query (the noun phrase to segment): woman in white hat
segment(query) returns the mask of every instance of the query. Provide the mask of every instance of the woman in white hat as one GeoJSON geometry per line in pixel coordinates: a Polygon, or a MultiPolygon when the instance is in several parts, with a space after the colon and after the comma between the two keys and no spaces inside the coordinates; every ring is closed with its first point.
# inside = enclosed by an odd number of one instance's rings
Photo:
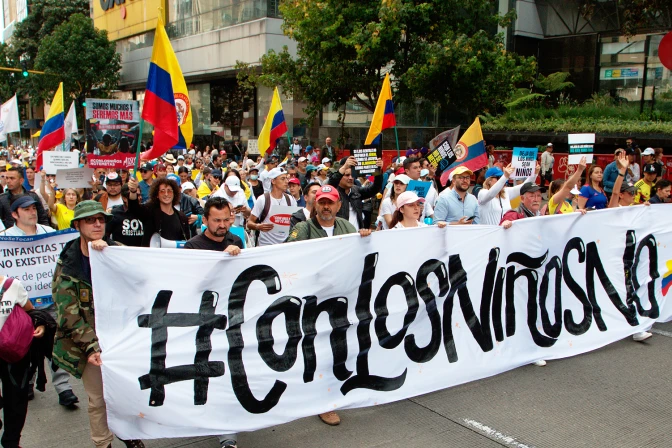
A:
{"type": "Polygon", "coordinates": [[[391,182],[388,183],[390,190],[389,196],[384,199],[381,204],[380,213],[382,226],[382,230],[384,230],[392,228],[391,224],[394,218],[395,212],[397,209],[396,204],[398,196],[406,191],[407,186],[411,179],[406,174],[400,174],[393,178],[391,182]]]}
{"type": "MultiPolygon", "coordinates": [[[[405,228],[425,227],[428,225],[419,221],[421,215],[424,208],[425,200],[426,199],[418,197],[416,193],[412,191],[405,191],[399,195],[396,201],[396,209],[389,227],[394,229],[405,228]]],[[[438,222],[437,226],[443,229],[447,225],[445,222],[438,222]]],[[[398,175],[395,181],[400,177],[398,175]]]]}

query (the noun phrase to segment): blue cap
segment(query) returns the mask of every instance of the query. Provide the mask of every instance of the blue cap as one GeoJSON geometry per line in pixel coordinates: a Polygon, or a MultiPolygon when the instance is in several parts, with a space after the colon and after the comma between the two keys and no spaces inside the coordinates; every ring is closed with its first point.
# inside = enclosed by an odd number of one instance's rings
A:
{"type": "Polygon", "coordinates": [[[498,178],[504,175],[503,171],[500,168],[493,166],[486,171],[485,176],[486,179],[492,177],[496,177],[498,178]]]}
{"type": "Polygon", "coordinates": [[[166,178],[174,180],[178,185],[179,187],[181,184],[181,180],[178,175],[172,174],[170,174],[166,176],[166,178]]]}
{"type": "Polygon", "coordinates": [[[310,145],[309,144],[306,148],[306,151],[309,152],[314,148],[310,145]]]}
{"type": "Polygon", "coordinates": [[[16,199],[10,206],[11,212],[16,212],[18,208],[26,208],[30,206],[31,205],[36,204],[36,202],[30,195],[26,195],[16,199]]]}
{"type": "Polygon", "coordinates": [[[211,171],[211,175],[214,177],[222,178],[222,171],[218,169],[216,169],[211,171]]]}

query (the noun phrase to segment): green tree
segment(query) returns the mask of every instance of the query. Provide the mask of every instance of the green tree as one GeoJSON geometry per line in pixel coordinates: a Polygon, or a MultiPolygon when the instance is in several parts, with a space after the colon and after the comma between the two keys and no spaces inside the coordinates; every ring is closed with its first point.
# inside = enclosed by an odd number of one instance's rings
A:
{"type": "MultiPolygon", "coordinates": [[[[271,51],[261,59],[262,70],[255,80],[269,86],[280,85],[289,95],[299,92],[309,105],[306,111],[312,118],[331,101],[337,109],[353,99],[368,110],[374,110],[385,70],[392,74],[395,101],[413,104],[414,100],[421,98],[437,102],[442,106],[463,113],[466,119],[471,119],[482,110],[497,107],[510,95],[518,82],[530,80],[535,72],[535,60],[521,58],[504,50],[503,36],[494,34],[498,25],[508,25],[514,13],[503,17],[496,13],[496,2],[489,0],[434,0],[426,2],[407,0],[363,0],[355,2],[300,0],[284,1],[280,8],[284,19],[283,32],[297,42],[297,57],[292,57],[286,48],[278,53],[271,51]]],[[[242,70],[246,77],[250,72],[242,70]]]]}
{"type": "Polygon", "coordinates": [[[59,76],[42,76],[40,80],[43,85],[43,92],[49,92],[43,99],[48,99],[58,87],[59,82],[64,82],[64,98],[76,99],[80,103],[87,97],[107,98],[117,87],[120,79],[120,57],[113,42],[109,42],[106,31],[94,28],[92,19],[77,12],[64,23],[55,28],[51,34],[42,39],[35,62],[36,69],[59,76]]]}
{"type": "MultiPolygon", "coordinates": [[[[22,73],[5,71],[0,71],[0,101],[5,101],[11,97],[17,90],[17,85],[22,73]]],[[[13,58],[11,48],[5,43],[0,43],[0,66],[9,67],[17,67],[18,63],[13,58]]]]}
{"type": "MultiPolygon", "coordinates": [[[[663,29],[669,28],[672,23],[672,3],[668,0],[618,0],[614,2],[617,10],[621,31],[628,35],[636,34],[638,30],[663,29]]],[[[580,11],[584,18],[590,20],[598,9],[600,3],[604,3],[603,0],[578,0],[580,11]]]]}

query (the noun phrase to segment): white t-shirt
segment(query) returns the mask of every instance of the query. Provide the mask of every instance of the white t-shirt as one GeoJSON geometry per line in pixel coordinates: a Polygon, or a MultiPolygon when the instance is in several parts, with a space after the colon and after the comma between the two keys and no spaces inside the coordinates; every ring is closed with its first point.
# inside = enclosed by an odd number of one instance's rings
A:
{"type": "MultiPolygon", "coordinates": [[[[5,231],[0,233],[0,236],[27,236],[27,234],[21,229],[15,225],[5,231]]],[[[40,224],[36,224],[36,235],[40,235],[54,232],[56,231],[54,228],[46,226],[40,224]]]]}
{"type": "Polygon", "coordinates": [[[258,180],[262,182],[264,193],[268,193],[271,191],[272,187],[271,180],[269,177],[269,171],[265,170],[264,170],[260,172],[258,180]]]}
{"type": "MultiPolygon", "coordinates": [[[[394,227],[394,229],[407,228],[403,226],[401,222],[398,222],[394,227]]],[[[418,223],[417,227],[427,227],[427,226],[424,222],[418,221],[418,223]]]]}
{"type": "Polygon", "coordinates": [[[292,153],[296,156],[300,155],[300,150],[301,152],[302,146],[299,144],[292,144],[291,149],[292,147],[292,153]]]}
{"type": "Polygon", "coordinates": [[[306,220],[309,220],[311,215],[311,213],[308,209],[304,207],[303,210],[303,212],[306,218],[306,220]]]}
{"type": "MultiPolygon", "coordinates": [[[[288,233],[259,232],[259,246],[278,244],[283,243],[287,237],[288,233]]],[[[269,210],[268,217],[267,215],[262,223],[271,223],[270,218],[273,214],[273,206],[287,206],[286,200],[283,194],[283,198],[277,199],[271,196],[271,206],[269,210]]],[[[258,220],[262,213],[265,205],[265,194],[258,197],[251,214],[255,216],[258,220]]],[[[290,199],[290,205],[295,206],[297,205],[296,200],[290,195],[288,195],[290,199]]]]}
{"type": "Polygon", "coordinates": [[[327,235],[327,237],[332,237],[333,235],[334,230],[334,226],[330,226],[332,227],[322,227],[325,231],[327,235]]]}
{"type": "MultiPolygon", "coordinates": [[[[220,188],[210,197],[219,197],[223,198],[229,202],[232,206],[234,208],[241,206],[247,206],[247,200],[245,194],[243,190],[237,191],[233,197],[227,195],[224,188],[220,188]]],[[[244,225],[244,216],[242,212],[236,214],[235,217],[234,226],[241,227],[244,225]]]]}
{"type": "Polygon", "coordinates": [[[389,197],[388,197],[383,200],[381,205],[381,209],[380,213],[382,217],[382,230],[389,229],[389,228],[385,219],[385,215],[393,215],[396,209],[389,197]]]}
{"type": "MultiPolygon", "coordinates": [[[[23,285],[19,281],[15,279],[12,284],[4,294],[0,302],[0,329],[3,327],[15,305],[25,306],[28,301],[28,295],[23,285]]],[[[7,278],[5,276],[0,276],[0,289],[7,278]]]]}
{"type": "Polygon", "coordinates": [[[358,222],[357,215],[351,204],[349,204],[349,222],[354,226],[356,230],[359,230],[359,226],[358,222]]]}
{"type": "Polygon", "coordinates": [[[116,199],[112,199],[112,198],[108,196],[107,208],[110,209],[115,206],[119,205],[123,205],[123,199],[121,195],[118,195],[120,196],[116,199]]]}

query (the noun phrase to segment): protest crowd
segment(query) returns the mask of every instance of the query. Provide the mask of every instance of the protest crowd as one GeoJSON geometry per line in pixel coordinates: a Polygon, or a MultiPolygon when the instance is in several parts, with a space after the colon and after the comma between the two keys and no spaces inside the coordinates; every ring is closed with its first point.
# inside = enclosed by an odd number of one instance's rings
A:
{"type": "MultiPolygon", "coordinates": [[[[290,251],[292,242],[358,233],[365,239],[375,231],[436,225],[441,228],[451,225],[491,225],[510,229],[517,220],[557,214],[582,213],[604,208],[669,203],[671,184],[664,177],[659,152],[649,148],[641,151],[632,140],[615,152],[613,161],[604,168],[581,159],[568,179],[552,179],[552,143],[542,154],[535,170],[525,179],[513,179],[514,167],[495,163],[493,156],[476,173],[463,165],[453,168],[446,186],[440,182],[435,166],[428,162],[426,148],[411,150],[385,167],[379,157],[373,175],[359,175],[356,157],[339,154],[328,137],[323,148],[302,147],[296,138],[284,157],[274,151],[264,157],[241,153],[230,159],[223,150],[194,147],[179,154],[169,152],[156,160],[144,160],[136,173],[131,166],[121,169],[97,169],[86,189],[60,188],[53,177],[35,165],[35,150],[11,146],[0,154],[0,236],[34,236],[72,228],[80,234],[63,248],[53,277],[52,300],[33,305],[19,280],[2,277],[0,329],[25,310],[33,324],[31,336],[35,340],[29,353],[17,360],[3,352],[0,361],[4,415],[3,448],[18,447],[30,400],[34,399],[34,389],[45,391],[44,357],[51,359],[49,371],[61,405],[71,407],[80,401],[69,384],[71,375],[82,380],[88,396],[91,437],[96,447],[110,447],[114,438],[107,425],[101,370],[102,363],[95,328],[88,242],[95,251],[113,245],[148,247],[183,247],[187,258],[189,250],[223,251],[233,256],[260,246],[286,244],[290,251]],[[292,214],[289,221],[278,227],[274,210],[292,214]]],[[[236,433],[219,435],[220,447],[237,447],[236,433]]],[[[335,411],[318,416],[328,425],[338,425],[341,420],[335,411]]],[[[652,337],[649,331],[634,334],[635,342],[652,337]]],[[[144,447],[140,440],[123,440],[127,447],[144,447]]],[[[85,153],[81,153],[80,166],[86,166],[85,153]]],[[[544,359],[534,364],[544,366],[544,359]]]]}

